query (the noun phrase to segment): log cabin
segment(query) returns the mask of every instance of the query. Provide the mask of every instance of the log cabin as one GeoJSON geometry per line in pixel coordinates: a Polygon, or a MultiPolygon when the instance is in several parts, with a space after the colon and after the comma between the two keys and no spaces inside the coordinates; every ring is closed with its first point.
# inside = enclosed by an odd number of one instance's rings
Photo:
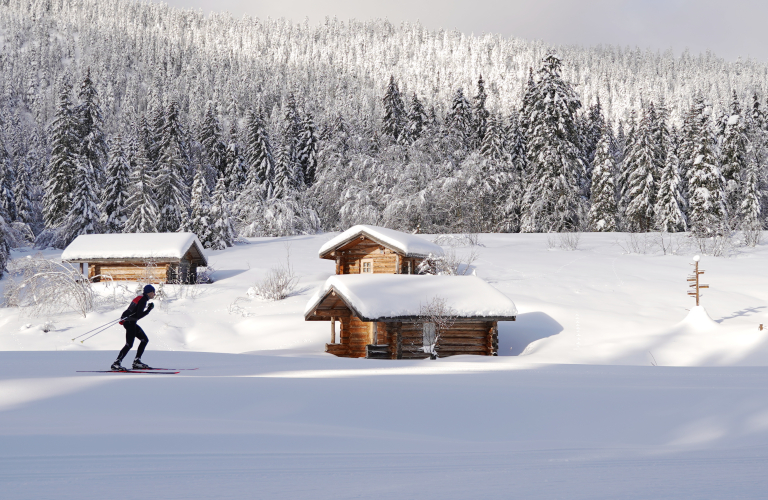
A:
{"type": "Polygon", "coordinates": [[[434,345],[438,357],[466,354],[493,356],[498,354],[498,321],[515,321],[517,313],[516,305],[503,294],[476,276],[379,275],[332,275],[310,300],[305,310],[305,321],[329,321],[331,343],[326,344],[326,352],[343,357],[390,359],[427,358],[430,344],[434,345]],[[436,298],[441,298],[449,308],[452,324],[436,337],[435,326],[424,315],[424,305],[432,302],[436,298]]]}
{"type": "Polygon", "coordinates": [[[318,252],[321,259],[336,260],[336,274],[415,274],[418,266],[428,256],[444,256],[442,247],[416,235],[370,225],[358,225],[352,227],[325,243],[318,252]]]}
{"type": "Polygon", "coordinates": [[[117,233],[115,234],[94,234],[78,236],[62,253],[62,261],[80,265],[81,273],[87,264],[88,278],[96,282],[105,278],[117,281],[144,281],[154,283],[195,283],[197,278],[197,268],[207,266],[207,260],[200,242],[194,233],[117,233]]]}

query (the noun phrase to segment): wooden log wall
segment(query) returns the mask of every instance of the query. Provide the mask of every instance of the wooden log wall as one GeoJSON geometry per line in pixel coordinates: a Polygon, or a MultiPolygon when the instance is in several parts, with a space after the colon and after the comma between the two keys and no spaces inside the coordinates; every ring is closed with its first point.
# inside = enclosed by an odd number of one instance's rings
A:
{"type": "Polygon", "coordinates": [[[341,274],[357,274],[361,273],[360,262],[363,259],[371,259],[373,262],[373,274],[397,274],[397,266],[398,258],[397,254],[370,240],[363,240],[352,248],[343,251],[340,260],[340,266],[341,274]]]}
{"type": "MultiPolygon", "coordinates": [[[[93,279],[97,275],[110,275],[114,281],[136,281],[148,279],[154,282],[166,282],[168,273],[168,269],[171,264],[163,263],[150,267],[134,264],[127,264],[112,263],[108,264],[93,264],[89,265],[89,278],[93,279]]],[[[96,281],[100,280],[96,277],[96,281]]]]}
{"type": "Polygon", "coordinates": [[[346,345],[348,349],[347,354],[348,357],[359,357],[364,358],[366,354],[366,345],[372,343],[372,338],[370,324],[362,321],[358,318],[353,316],[346,318],[342,318],[341,335],[341,344],[346,345]]]}
{"type": "MultiPolygon", "coordinates": [[[[475,355],[496,356],[498,351],[498,334],[497,321],[458,321],[447,331],[442,333],[437,349],[439,357],[468,354],[475,355]]],[[[416,322],[391,322],[387,323],[377,323],[377,345],[389,345],[388,353],[391,359],[424,359],[429,356],[422,351],[423,343],[422,325],[416,322]]],[[[345,357],[366,357],[366,346],[373,343],[372,323],[362,321],[355,316],[340,318],[341,326],[338,344],[326,344],[326,352],[345,357]]]]}
{"type": "MultiPolygon", "coordinates": [[[[457,322],[447,331],[443,332],[437,347],[438,357],[444,357],[461,354],[484,355],[495,355],[498,348],[498,336],[496,322],[492,321],[484,322],[457,322]]],[[[402,324],[401,345],[401,359],[427,358],[428,354],[422,352],[423,342],[422,325],[415,322],[402,324]]]]}

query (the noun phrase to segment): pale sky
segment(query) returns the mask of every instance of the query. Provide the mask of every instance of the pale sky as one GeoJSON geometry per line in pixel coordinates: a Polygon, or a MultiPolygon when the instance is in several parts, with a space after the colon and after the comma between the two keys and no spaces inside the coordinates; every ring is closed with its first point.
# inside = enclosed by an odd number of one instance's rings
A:
{"type": "Polygon", "coordinates": [[[495,33],[529,39],[536,39],[555,44],[595,45],[602,44],[625,45],[664,50],[671,47],[678,54],[687,47],[694,53],[710,50],[730,61],[740,57],[768,61],[768,0],[557,0],[390,0],[378,2],[341,0],[167,0],[170,6],[220,12],[227,11],[238,17],[246,14],[256,17],[287,18],[299,23],[308,17],[311,24],[319,24],[327,16],[343,20],[385,18],[394,23],[417,21],[431,29],[457,29],[467,34],[495,33]]]}

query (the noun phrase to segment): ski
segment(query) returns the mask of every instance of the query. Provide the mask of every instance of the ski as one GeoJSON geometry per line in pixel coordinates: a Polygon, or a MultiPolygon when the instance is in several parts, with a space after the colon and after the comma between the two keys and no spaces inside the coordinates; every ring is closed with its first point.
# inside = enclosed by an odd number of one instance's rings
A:
{"type": "Polygon", "coordinates": [[[167,371],[145,370],[103,370],[99,371],[97,370],[95,371],[77,371],[77,373],[115,373],[138,374],[178,374],[180,371],[167,371]]]}
{"type": "Polygon", "coordinates": [[[153,368],[147,368],[142,370],[148,370],[173,371],[192,371],[200,369],[198,368],[157,368],[151,367],[153,368]]]}

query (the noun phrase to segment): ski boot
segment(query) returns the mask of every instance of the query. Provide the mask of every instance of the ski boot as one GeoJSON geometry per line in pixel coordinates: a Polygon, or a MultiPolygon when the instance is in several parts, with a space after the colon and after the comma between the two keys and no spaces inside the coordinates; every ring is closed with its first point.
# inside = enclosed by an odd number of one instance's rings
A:
{"type": "Polygon", "coordinates": [[[114,371],[127,371],[126,367],[121,366],[121,362],[120,360],[116,360],[111,366],[111,370],[114,371]]]}
{"type": "Polygon", "coordinates": [[[150,367],[142,362],[142,361],[138,358],[134,360],[132,367],[135,370],[149,369],[150,367]]]}

